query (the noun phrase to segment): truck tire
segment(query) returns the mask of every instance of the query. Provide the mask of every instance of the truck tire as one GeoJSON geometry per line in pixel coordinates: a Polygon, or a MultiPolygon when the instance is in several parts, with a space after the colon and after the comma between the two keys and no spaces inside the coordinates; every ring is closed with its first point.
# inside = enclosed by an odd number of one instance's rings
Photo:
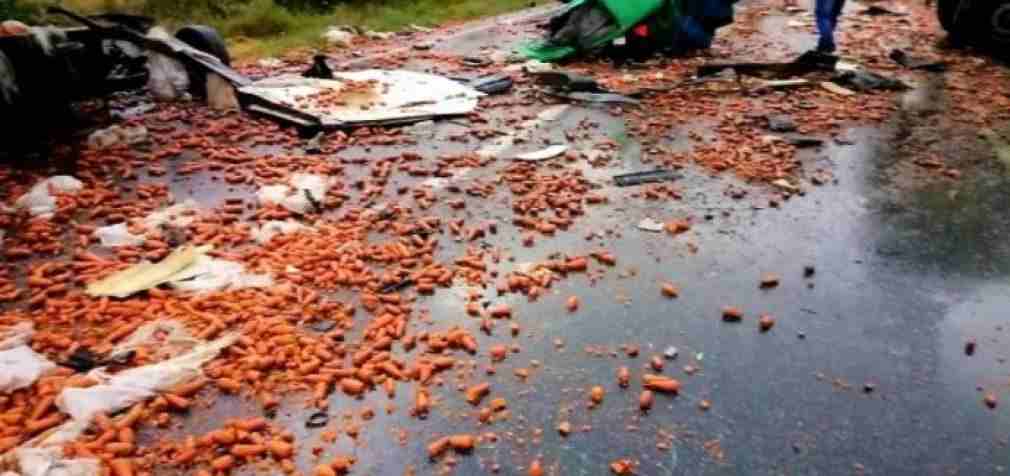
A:
{"type": "Polygon", "coordinates": [[[19,92],[15,71],[13,65],[7,56],[0,50],[0,111],[8,111],[15,102],[19,92]]]}
{"type": "Polygon", "coordinates": [[[986,31],[988,32],[988,37],[984,39],[990,46],[997,47],[999,52],[1004,47],[1010,47],[1010,1],[999,1],[985,2],[988,4],[978,6],[977,17],[986,31]]]}
{"type": "Polygon", "coordinates": [[[981,1],[959,0],[938,0],[938,17],[941,24],[956,43],[970,43],[979,46],[988,46],[995,47],[997,51],[1010,45],[1010,0],[995,0],[981,1]]]}
{"type": "Polygon", "coordinates": [[[176,36],[177,39],[198,50],[212,55],[217,58],[223,63],[230,66],[230,56],[225,41],[216,29],[203,25],[190,25],[184,27],[177,31],[176,36]]]}
{"type": "MultiPolygon", "coordinates": [[[[223,38],[216,29],[203,25],[189,25],[178,30],[175,36],[179,40],[195,49],[214,56],[226,65],[230,66],[230,56],[223,38]]],[[[190,83],[190,93],[201,98],[206,97],[206,71],[192,66],[187,66],[190,83]]]]}

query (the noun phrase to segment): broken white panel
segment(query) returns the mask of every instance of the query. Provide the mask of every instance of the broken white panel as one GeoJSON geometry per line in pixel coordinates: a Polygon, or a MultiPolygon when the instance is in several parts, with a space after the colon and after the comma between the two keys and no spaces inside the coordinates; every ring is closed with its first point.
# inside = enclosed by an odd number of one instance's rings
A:
{"type": "Polygon", "coordinates": [[[260,227],[252,231],[252,237],[257,243],[264,244],[268,243],[272,238],[278,235],[293,233],[305,230],[310,230],[311,228],[300,223],[291,220],[283,221],[277,221],[275,220],[266,222],[260,227]]]}
{"type": "Polygon", "coordinates": [[[287,185],[277,185],[263,186],[256,195],[261,203],[271,203],[280,205],[294,213],[305,214],[314,210],[313,202],[323,202],[332,184],[332,179],[321,175],[299,173],[293,175],[287,185]]]}
{"type": "Polygon", "coordinates": [[[420,121],[434,117],[466,114],[474,110],[483,94],[474,89],[442,76],[401,70],[366,70],[362,71],[335,73],[335,78],[330,80],[288,75],[264,79],[239,89],[241,93],[252,95],[271,103],[282,105],[317,118],[325,126],[351,126],[378,123],[420,121]],[[312,100],[317,97],[324,100],[312,100]]]}
{"type": "Polygon", "coordinates": [[[34,332],[33,325],[29,323],[22,323],[3,330],[0,336],[0,386],[0,393],[7,393],[30,386],[40,377],[47,372],[55,368],[55,364],[33,350],[27,345],[34,332]]]}
{"type": "Polygon", "coordinates": [[[87,458],[73,459],[64,459],[62,449],[55,448],[17,448],[14,453],[21,476],[98,476],[102,474],[102,467],[99,460],[87,458]]]}
{"type": "Polygon", "coordinates": [[[638,223],[638,228],[644,231],[653,232],[662,232],[664,229],[664,224],[657,221],[651,218],[646,218],[638,223]]]}
{"type": "Polygon", "coordinates": [[[56,209],[56,200],[52,193],[75,193],[79,191],[83,188],[83,183],[75,178],[70,176],[55,176],[43,180],[38,183],[27,193],[21,196],[15,203],[17,208],[27,209],[32,216],[50,216],[56,209]]]}
{"type": "Polygon", "coordinates": [[[248,288],[266,288],[275,284],[271,275],[248,273],[243,264],[202,255],[197,258],[195,262],[172,277],[169,285],[176,289],[194,292],[209,292],[229,289],[233,290],[248,288]]]}
{"type": "Polygon", "coordinates": [[[138,246],[144,243],[145,237],[131,233],[125,223],[118,224],[97,228],[95,233],[103,247],[111,247],[138,246]]]}
{"type": "Polygon", "coordinates": [[[515,155],[515,159],[522,161],[541,161],[557,157],[568,151],[569,147],[566,145],[553,145],[549,147],[538,151],[515,155]]]}
{"type": "Polygon", "coordinates": [[[142,220],[141,224],[149,229],[158,228],[167,225],[182,228],[187,226],[192,223],[195,218],[193,212],[198,209],[196,202],[191,199],[188,199],[182,203],[176,204],[151,213],[147,217],[142,220]]]}
{"type": "Polygon", "coordinates": [[[101,383],[87,388],[68,388],[63,390],[56,400],[56,404],[61,411],[70,415],[75,422],[91,422],[96,414],[112,414],[152,397],[177,385],[191,381],[202,375],[201,367],[237,340],[238,335],[233,334],[196,346],[193,350],[174,358],[150,365],[128,369],[110,377],[100,368],[88,375],[101,383]]]}

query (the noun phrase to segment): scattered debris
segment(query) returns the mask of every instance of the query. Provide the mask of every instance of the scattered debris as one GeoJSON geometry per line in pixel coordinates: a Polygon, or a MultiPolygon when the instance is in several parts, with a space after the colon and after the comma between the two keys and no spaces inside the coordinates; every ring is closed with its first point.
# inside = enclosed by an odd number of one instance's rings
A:
{"type": "Polygon", "coordinates": [[[860,15],[877,16],[905,16],[909,14],[906,12],[901,12],[886,8],[878,4],[873,4],[858,12],[860,15]]]}
{"type": "Polygon", "coordinates": [[[616,103],[634,105],[639,105],[640,101],[623,95],[612,93],[599,93],[577,92],[548,91],[548,95],[580,102],[601,103],[616,103]]]}
{"type": "Polygon", "coordinates": [[[334,73],[327,63],[327,57],[324,55],[315,55],[313,58],[313,64],[307,70],[302,73],[302,77],[309,78],[313,78],[330,80],[334,79],[334,73]]]}
{"type": "Polygon", "coordinates": [[[645,218],[639,222],[637,226],[640,230],[657,233],[662,232],[664,228],[664,224],[650,218],[645,218]]]}
{"type": "Polygon", "coordinates": [[[43,356],[37,353],[28,346],[34,332],[34,326],[29,322],[20,324],[0,330],[0,392],[7,393],[30,386],[41,376],[57,366],[43,356]]]}
{"type": "Polygon", "coordinates": [[[569,146],[561,144],[557,145],[553,145],[547,148],[538,151],[521,154],[515,156],[515,160],[535,162],[546,160],[560,156],[569,150],[569,146]]]}
{"type": "Polygon", "coordinates": [[[298,173],[293,175],[287,184],[263,186],[256,195],[261,203],[280,205],[293,212],[304,215],[313,212],[321,212],[317,205],[325,200],[327,194],[333,183],[332,179],[324,176],[298,173]]]}
{"type": "Polygon", "coordinates": [[[143,244],[145,240],[144,236],[131,233],[125,223],[119,223],[114,225],[110,225],[96,229],[95,234],[103,247],[112,247],[135,246],[143,244]]]}
{"type": "Polygon", "coordinates": [[[139,144],[148,140],[148,130],[143,126],[124,127],[119,125],[114,125],[107,128],[96,131],[89,135],[87,141],[88,145],[97,150],[104,150],[120,144],[129,145],[139,144]]]}
{"type": "Polygon", "coordinates": [[[272,284],[272,279],[267,275],[249,274],[241,264],[213,258],[206,255],[210,248],[186,246],[175,251],[170,255],[157,263],[144,262],[115,273],[102,280],[89,284],[85,290],[88,295],[99,297],[103,296],[124,298],[139,292],[167,283],[181,290],[204,292],[230,288],[239,289],[246,287],[265,287],[272,284]]]}
{"type": "Polygon", "coordinates": [[[996,408],[997,404],[998,404],[998,400],[997,396],[993,393],[989,392],[990,393],[986,393],[983,400],[986,407],[992,409],[996,408]]]}
{"type": "Polygon", "coordinates": [[[730,69],[740,76],[774,77],[781,78],[792,78],[816,72],[834,72],[839,59],[837,56],[810,51],[803,54],[791,62],[779,63],[711,63],[700,66],[696,73],[696,77],[701,78],[718,74],[730,69]]]}
{"type": "Polygon", "coordinates": [[[57,209],[56,197],[52,194],[69,193],[75,193],[81,191],[84,186],[82,182],[73,177],[67,176],[53,176],[37,183],[29,192],[17,199],[14,206],[27,210],[33,216],[45,218],[51,216],[57,209]]]}
{"type": "Polygon", "coordinates": [[[931,61],[919,58],[915,58],[908,55],[908,53],[900,49],[894,49],[888,56],[897,63],[911,70],[919,70],[938,73],[947,71],[948,67],[948,63],[943,61],[931,61]]]}
{"type": "Polygon", "coordinates": [[[325,427],[329,422],[330,418],[327,412],[323,411],[319,411],[312,414],[308,418],[305,423],[306,428],[312,429],[325,427]]]}
{"type": "Polygon", "coordinates": [[[489,95],[503,94],[511,90],[515,82],[510,74],[499,74],[481,77],[468,81],[467,85],[479,92],[489,95]]]}
{"type": "Polygon", "coordinates": [[[739,322],[743,317],[743,313],[740,309],[735,307],[728,306],[723,308],[722,315],[724,321],[731,322],[739,322]]]}
{"type": "Polygon", "coordinates": [[[787,133],[796,131],[798,127],[794,120],[786,116],[770,116],[767,118],[769,131],[783,133],[787,133]]]}
{"type": "Polygon", "coordinates": [[[834,94],[841,96],[853,96],[857,93],[849,89],[843,87],[835,83],[826,81],[820,83],[821,87],[826,90],[834,94]]]}
{"type": "Polygon", "coordinates": [[[860,69],[840,72],[831,80],[836,84],[854,89],[863,92],[869,92],[877,90],[894,91],[902,91],[910,89],[910,86],[899,80],[886,77],[876,73],[860,69]]]}
{"type": "Polygon", "coordinates": [[[352,46],[355,35],[353,32],[347,31],[340,27],[331,27],[323,33],[322,37],[328,45],[344,48],[348,48],[352,46]]]}
{"type": "Polygon", "coordinates": [[[653,170],[655,171],[642,172],[617,175],[613,177],[615,184],[620,187],[634,186],[651,183],[658,183],[680,179],[680,175],[672,171],[666,170],[653,170]]]}

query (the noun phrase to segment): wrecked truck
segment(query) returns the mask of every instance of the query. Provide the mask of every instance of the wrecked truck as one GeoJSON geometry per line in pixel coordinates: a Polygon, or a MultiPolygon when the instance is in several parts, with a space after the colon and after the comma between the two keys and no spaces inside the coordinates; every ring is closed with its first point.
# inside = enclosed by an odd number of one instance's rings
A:
{"type": "Polygon", "coordinates": [[[167,70],[154,68],[152,58],[155,54],[172,58],[184,65],[190,92],[200,96],[208,73],[213,72],[234,83],[242,84],[249,81],[229,68],[230,57],[222,37],[212,28],[200,25],[185,26],[171,36],[155,26],[154,20],[145,17],[121,14],[107,14],[85,17],[55,6],[48,13],[66,17],[80,25],[75,27],[32,27],[13,21],[4,22],[0,28],[0,120],[5,139],[0,154],[30,150],[71,119],[70,106],[79,101],[104,97],[117,92],[140,89],[150,84],[152,75],[170,74],[167,70]]]}
{"type": "Polygon", "coordinates": [[[1006,54],[1010,44],[1010,0],[939,0],[937,4],[939,21],[943,27],[957,43],[973,44],[990,47],[998,53],[1006,54]]]}

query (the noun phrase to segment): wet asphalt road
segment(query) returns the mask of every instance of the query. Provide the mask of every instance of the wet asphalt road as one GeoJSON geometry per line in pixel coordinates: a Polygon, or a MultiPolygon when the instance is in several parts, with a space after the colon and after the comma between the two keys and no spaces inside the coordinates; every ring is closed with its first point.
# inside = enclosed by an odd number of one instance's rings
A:
{"type": "MultiPolygon", "coordinates": [[[[621,145],[620,158],[602,170],[581,166],[610,199],[609,205],[592,207],[570,230],[525,249],[511,226],[485,241],[509,251],[517,264],[542,260],[556,252],[585,253],[602,245],[619,257],[618,268],[595,280],[576,275],[562,281],[536,303],[510,297],[522,334],[515,341],[522,349],[497,367],[491,394],[509,401],[510,418],[479,428],[473,410],[460,399],[454,377],[432,392],[441,405],[422,423],[407,415],[412,393],[404,389],[394,401],[400,411],[386,415],[387,398],[378,391],[351,405],[342,395],[332,395],[332,418],[370,406],[377,414],[355,442],[342,434],[322,455],[355,454],[355,474],[400,475],[410,466],[419,474],[439,474],[446,465],[428,462],[425,447],[436,435],[463,431],[496,433],[501,442],[480,447],[473,456],[456,457],[455,474],[484,474],[498,464],[500,474],[523,474],[530,461],[539,457],[550,475],[599,475],[615,458],[635,458],[643,475],[1000,474],[1010,465],[1008,408],[985,409],[979,387],[1009,400],[1005,313],[1010,300],[1010,214],[1007,176],[984,160],[959,184],[904,181],[893,144],[903,125],[898,117],[879,129],[854,126],[842,135],[850,141],[807,152],[803,162],[831,169],[836,180],[772,209],[755,209],[751,200],[733,200],[723,192],[730,186],[750,187],[728,176],[716,176],[688,167],[677,186],[686,193],[681,201],[628,200],[628,192],[608,184],[611,174],[648,168],[620,118],[606,109],[573,107],[556,125],[543,125],[535,137],[562,140],[564,131],[589,120],[621,145]],[[638,379],[652,357],[672,345],[680,351],[664,372],[684,381],[680,397],[660,396],[648,416],[638,412],[636,385],[622,391],[613,376],[620,365],[629,365],[638,379]],[[693,216],[698,224],[679,240],[638,230],[635,225],[646,216],[660,220],[693,216]],[[723,323],[719,311],[725,305],[739,306],[747,314],[741,323],[723,323]],[[597,409],[586,408],[589,387],[602,384],[608,393],[597,409]],[[681,285],[681,298],[666,300],[657,291],[662,280],[681,285]],[[778,273],[783,281],[775,290],[758,289],[761,274],[778,273]],[[758,333],[757,316],[773,314],[778,323],[769,333],[758,333]],[[583,302],[578,314],[564,311],[564,299],[574,294],[583,302]],[[554,428],[565,419],[578,430],[564,439],[554,428]],[[641,355],[631,359],[620,350],[627,343],[641,347],[641,355]],[[512,376],[516,367],[533,370],[527,383],[512,376]],[[963,343],[977,338],[978,351],[966,357],[963,343]],[[712,402],[708,412],[698,410],[701,399],[712,402]],[[807,265],[817,269],[812,277],[803,276],[807,265]],[[689,377],[682,369],[687,365],[699,370],[689,377]],[[587,349],[607,349],[600,357],[587,349]],[[586,240],[592,231],[603,237],[586,240]]],[[[514,26],[506,24],[461,35],[437,45],[437,51],[472,55],[488,44],[505,48],[502,38],[515,42],[514,26]]],[[[465,289],[453,289],[421,300],[441,329],[456,324],[477,328],[463,312],[465,289]]],[[[294,395],[276,419],[297,432],[303,450],[319,443],[320,431],[302,428],[307,413],[294,395]]],[[[475,144],[446,140],[466,127],[445,121],[419,147],[433,154],[474,150],[475,144]]],[[[511,219],[506,195],[468,204],[464,212],[442,212],[470,220],[511,219]]],[[[175,184],[176,198],[191,194],[212,205],[244,190],[210,193],[217,185],[195,178],[175,184]]],[[[210,411],[217,417],[259,414],[254,404],[220,396],[210,411]]],[[[216,418],[193,415],[178,432],[184,434],[216,428],[216,418]]],[[[346,150],[343,157],[382,156],[397,149],[346,150]]],[[[480,334],[481,348],[508,340],[501,324],[492,339],[480,334]]],[[[443,239],[445,257],[458,256],[465,246],[443,239]]],[[[493,170],[477,170],[456,182],[495,177],[493,170]]],[[[300,466],[307,470],[314,460],[304,450],[300,466]]],[[[412,184],[419,180],[402,177],[390,184],[412,184]]],[[[481,378],[482,360],[470,382],[481,378]]]]}

